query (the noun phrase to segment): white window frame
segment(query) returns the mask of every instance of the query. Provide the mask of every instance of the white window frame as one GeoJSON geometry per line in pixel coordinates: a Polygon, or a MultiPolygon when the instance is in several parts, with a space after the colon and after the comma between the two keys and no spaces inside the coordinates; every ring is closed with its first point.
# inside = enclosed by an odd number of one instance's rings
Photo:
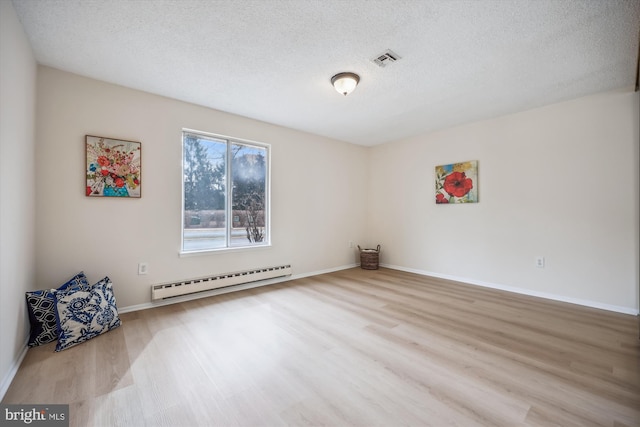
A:
{"type": "Polygon", "coordinates": [[[271,215],[270,189],[271,177],[271,145],[266,143],[186,128],[183,128],[181,134],[181,200],[180,255],[185,256],[221,252],[244,251],[271,247],[271,225],[270,221],[271,215]],[[225,213],[226,243],[224,247],[184,250],[184,241],[185,192],[184,171],[184,139],[186,133],[198,135],[209,138],[225,141],[227,145],[226,156],[226,174],[225,213]],[[228,148],[234,144],[245,145],[265,149],[266,153],[265,164],[266,168],[265,181],[265,197],[264,218],[266,239],[262,242],[243,245],[231,245],[231,231],[233,227],[232,170],[231,150],[228,148]]]}

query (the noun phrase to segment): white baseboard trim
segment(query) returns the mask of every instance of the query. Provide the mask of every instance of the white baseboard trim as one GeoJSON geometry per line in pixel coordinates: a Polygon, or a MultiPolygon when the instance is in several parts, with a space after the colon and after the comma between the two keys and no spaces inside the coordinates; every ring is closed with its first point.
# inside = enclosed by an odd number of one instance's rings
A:
{"type": "Polygon", "coordinates": [[[28,336],[23,345],[21,353],[15,358],[9,369],[2,380],[0,384],[0,401],[2,401],[16,374],[21,364],[27,353],[28,349],[28,336]]]}
{"type": "Polygon", "coordinates": [[[216,289],[209,291],[196,293],[153,302],[150,302],[134,305],[118,308],[119,313],[125,313],[158,307],[218,295],[265,286],[272,285],[278,283],[319,275],[352,268],[357,266],[355,263],[353,264],[345,265],[328,269],[299,274],[294,274],[290,276],[271,279],[224,288],[216,289]]]}
{"type": "Polygon", "coordinates": [[[320,275],[322,274],[326,274],[343,270],[354,268],[360,265],[355,263],[354,263],[350,264],[341,266],[333,268],[315,271],[307,273],[297,274],[290,276],[289,280],[301,279],[302,278],[320,275]]]}
{"type": "Polygon", "coordinates": [[[435,277],[478,286],[495,289],[562,302],[615,312],[633,315],[637,315],[640,313],[638,309],[620,306],[605,304],[599,302],[579,299],[553,294],[497,284],[461,277],[437,273],[394,265],[386,264],[380,264],[381,267],[413,273],[425,276],[435,277]]]}

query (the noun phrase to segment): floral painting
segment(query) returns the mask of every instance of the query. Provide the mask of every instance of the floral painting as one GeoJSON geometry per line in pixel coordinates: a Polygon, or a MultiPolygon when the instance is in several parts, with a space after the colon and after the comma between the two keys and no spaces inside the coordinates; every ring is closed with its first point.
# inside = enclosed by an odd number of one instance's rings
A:
{"type": "Polygon", "coordinates": [[[137,198],[141,197],[141,143],[86,135],[86,196],[95,197],[130,197],[137,198]]]}
{"type": "Polygon", "coordinates": [[[436,166],[435,171],[436,175],[435,182],[435,200],[437,204],[464,203],[478,203],[478,198],[477,161],[469,161],[467,162],[436,166]]]}

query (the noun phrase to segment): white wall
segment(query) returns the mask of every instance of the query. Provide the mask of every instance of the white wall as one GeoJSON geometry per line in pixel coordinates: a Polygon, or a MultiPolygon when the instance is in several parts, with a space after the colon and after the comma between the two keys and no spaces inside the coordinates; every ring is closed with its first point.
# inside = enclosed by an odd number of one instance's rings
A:
{"type": "Polygon", "coordinates": [[[349,241],[360,242],[365,236],[366,191],[368,166],[364,148],[101,82],[41,66],[38,73],[37,124],[37,244],[36,267],[38,285],[43,288],[55,286],[80,270],[84,270],[92,282],[108,275],[113,279],[119,307],[134,306],[150,302],[150,285],[168,281],[287,263],[291,263],[295,275],[338,268],[356,263],[355,251],[347,247],[349,241]],[[271,201],[272,205],[272,248],[246,251],[179,257],[181,225],[181,131],[183,127],[267,143],[272,145],[271,201]],[[84,195],[85,134],[142,141],[142,199],[88,198],[84,195]],[[149,275],[138,276],[136,264],[141,261],[149,262],[149,275]]]}
{"type": "Polygon", "coordinates": [[[0,216],[0,398],[3,396],[24,352],[29,329],[24,292],[35,287],[34,255],[35,251],[35,158],[34,151],[36,64],[31,49],[10,1],[0,1],[0,216]]]}
{"type": "Polygon", "coordinates": [[[380,262],[408,270],[586,304],[631,313],[638,311],[638,188],[639,94],[626,91],[601,94],[494,119],[449,129],[376,147],[371,152],[371,180],[369,228],[383,247],[380,262]],[[434,166],[469,160],[479,160],[479,204],[436,205],[434,201],[434,166]],[[534,267],[534,258],[539,255],[546,257],[546,268],[534,267]]]}

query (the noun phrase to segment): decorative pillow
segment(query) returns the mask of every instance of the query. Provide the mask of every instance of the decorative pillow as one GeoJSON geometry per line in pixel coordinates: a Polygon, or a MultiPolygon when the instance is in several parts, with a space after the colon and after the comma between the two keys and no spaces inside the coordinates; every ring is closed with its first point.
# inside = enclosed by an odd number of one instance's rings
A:
{"type": "MultiPolygon", "coordinates": [[[[53,295],[54,289],[50,290],[42,290],[26,292],[26,298],[31,329],[28,346],[32,347],[40,345],[56,340],[58,337],[55,310],[55,303],[53,295]]],[[[84,272],[80,272],[70,280],[59,287],[58,290],[75,289],[89,289],[90,287],[84,272]]]]}
{"type": "Polygon", "coordinates": [[[60,351],[86,341],[121,325],[119,317],[111,280],[106,277],[95,284],[88,290],[69,290],[55,291],[54,296],[56,303],[56,316],[58,327],[58,343],[55,351],[60,351]]]}

